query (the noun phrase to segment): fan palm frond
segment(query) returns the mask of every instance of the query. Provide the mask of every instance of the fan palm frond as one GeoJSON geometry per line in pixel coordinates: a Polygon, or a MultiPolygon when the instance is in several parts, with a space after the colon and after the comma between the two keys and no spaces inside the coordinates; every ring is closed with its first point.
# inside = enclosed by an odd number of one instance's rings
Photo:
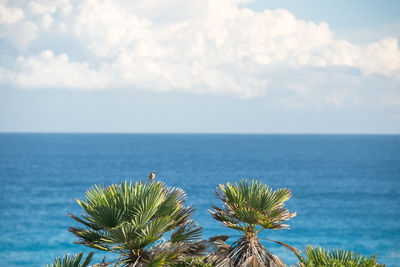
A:
{"type": "Polygon", "coordinates": [[[214,206],[214,210],[210,211],[215,219],[223,223],[224,226],[246,233],[252,231],[258,233],[265,229],[286,229],[290,227],[283,223],[296,215],[296,213],[290,213],[284,207],[284,202],[290,199],[291,195],[291,191],[285,188],[274,191],[272,189],[258,181],[254,180],[249,184],[247,180],[243,180],[233,185],[229,182],[225,185],[220,185],[216,191],[216,195],[223,203],[223,208],[218,208],[214,206]]]}
{"type": "Polygon", "coordinates": [[[350,266],[357,267],[355,266],[370,267],[382,267],[386,265],[376,263],[376,256],[368,257],[358,254],[348,250],[334,249],[329,251],[324,249],[320,247],[313,247],[309,245],[306,249],[306,254],[307,258],[302,257],[298,252],[296,254],[300,262],[298,264],[299,267],[305,267],[328,266],[350,266]]]}
{"type": "Polygon", "coordinates": [[[124,266],[135,266],[165,264],[179,258],[180,256],[192,253],[196,249],[192,246],[201,235],[202,229],[191,218],[195,210],[186,204],[186,195],[184,191],[178,188],[171,188],[160,182],[150,182],[146,183],[138,182],[134,184],[125,181],[118,185],[112,185],[107,187],[95,186],[87,191],[85,199],[76,201],[85,210],[81,218],[70,214],[68,215],[83,226],[82,228],[70,227],[69,231],[79,238],[76,243],[100,250],[115,252],[121,254],[121,260],[124,266]],[[171,233],[170,241],[165,240],[167,233],[171,233]]]}
{"type": "Polygon", "coordinates": [[[50,265],[46,265],[46,267],[87,267],[90,263],[94,254],[93,252],[90,252],[88,256],[84,259],[82,263],[81,262],[81,261],[83,257],[83,252],[80,252],[78,255],[72,256],[68,254],[61,259],[62,258],[56,258],[54,263],[50,265]]]}
{"type": "MultiPolygon", "coordinates": [[[[290,228],[285,222],[296,215],[296,213],[290,212],[284,207],[284,203],[291,198],[291,191],[285,188],[274,191],[266,185],[258,181],[245,179],[232,185],[229,181],[226,185],[219,185],[215,193],[218,199],[222,201],[223,205],[222,207],[213,206],[213,210],[210,210],[213,218],[221,222],[225,226],[238,231],[243,235],[240,239],[230,245],[220,240],[209,242],[213,243],[214,251],[206,258],[216,266],[250,266],[254,267],[263,266],[285,266],[283,262],[277,257],[271,254],[260,242],[258,238],[258,234],[265,229],[277,230],[290,228]]],[[[271,240],[293,251],[298,252],[298,250],[282,242],[271,240]]]]}

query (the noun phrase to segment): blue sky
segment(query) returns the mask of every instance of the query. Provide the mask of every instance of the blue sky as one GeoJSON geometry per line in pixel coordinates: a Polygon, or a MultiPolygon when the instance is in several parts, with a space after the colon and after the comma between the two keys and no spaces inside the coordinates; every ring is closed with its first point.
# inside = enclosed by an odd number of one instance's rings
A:
{"type": "Polygon", "coordinates": [[[323,21],[327,22],[333,30],[350,29],[348,28],[359,29],[374,28],[381,25],[394,24],[399,22],[400,3],[396,0],[377,1],[373,0],[354,0],[350,1],[344,0],[328,0],[324,1],[306,0],[299,1],[291,0],[271,0],[267,1],[252,1],[246,5],[259,12],[265,9],[276,9],[281,8],[286,9],[293,13],[298,19],[309,20],[318,22],[323,21]]]}
{"type": "Polygon", "coordinates": [[[116,1],[102,0],[0,1],[0,132],[96,132],[285,133],[400,133],[400,54],[398,42],[400,37],[400,5],[398,1],[308,1],[178,0],[116,1]]]}

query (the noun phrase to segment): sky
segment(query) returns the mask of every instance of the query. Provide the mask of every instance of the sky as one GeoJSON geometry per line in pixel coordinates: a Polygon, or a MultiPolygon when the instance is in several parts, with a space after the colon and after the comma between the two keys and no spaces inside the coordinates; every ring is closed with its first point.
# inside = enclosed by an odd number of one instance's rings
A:
{"type": "Polygon", "coordinates": [[[331,133],[400,134],[400,2],[396,0],[375,1],[367,0],[339,1],[298,0],[140,0],[136,1],[96,0],[8,0],[0,0],[0,132],[200,133],[331,133]]]}

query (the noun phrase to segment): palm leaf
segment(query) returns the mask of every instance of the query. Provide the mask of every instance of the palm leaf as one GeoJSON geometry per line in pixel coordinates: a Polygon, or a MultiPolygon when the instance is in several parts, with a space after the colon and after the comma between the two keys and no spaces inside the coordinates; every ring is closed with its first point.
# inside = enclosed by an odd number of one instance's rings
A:
{"type": "Polygon", "coordinates": [[[351,266],[374,267],[378,267],[383,265],[376,262],[376,258],[377,257],[373,256],[369,258],[365,256],[358,254],[348,250],[334,249],[329,251],[324,249],[320,247],[313,247],[309,245],[306,248],[306,254],[307,258],[305,258],[295,251],[295,253],[299,260],[298,266],[301,267],[327,266],[351,266]]]}
{"type": "MultiPolygon", "coordinates": [[[[266,229],[273,229],[271,230],[290,228],[284,222],[295,216],[297,213],[291,213],[284,207],[284,203],[291,198],[291,191],[284,188],[274,191],[266,185],[258,181],[254,180],[249,181],[245,179],[232,185],[229,181],[226,185],[219,185],[215,193],[217,198],[222,201],[222,207],[213,206],[213,210],[210,211],[214,219],[218,220],[225,226],[239,231],[243,235],[240,239],[230,245],[220,243],[213,246],[213,251],[207,260],[217,266],[256,266],[255,263],[261,266],[273,264],[277,266],[285,266],[283,262],[277,257],[273,255],[265,248],[260,243],[257,236],[260,232],[266,229]]],[[[285,243],[278,241],[273,241],[293,251],[299,252],[298,250],[285,243]]]]}
{"type": "Polygon", "coordinates": [[[48,267],[87,267],[90,263],[94,254],[95,253],[91,252],[89,254],[81,264],[81,261],[83,256],[83,252],[81,252],[77,255],[73,256],[71,256],[68,254],[61,259],[62,258],[56,258],[54,263],[50,265],[45,265],[48,267]]]}
{"type": "Polygon", "coordinates": [[[192,220],[188,220],[184,224],[177,227],[172,231],[171,232],[171,237],[170,239],[172,243],[183,242],[181,241],[188,240],[194,240],[199,239],[202,233],[203,228],[198,226],[196,222],[192,220]]]}
{"type": "Polygon", "coordinates": [[[157,264],[161,262],[167,263],[190,251],[201,250],[201,245],[195,245],[195,240],[200,237],[202,230],[196,223],[191,220],[194,210],[191,206],[186,206],[186,195],[182,189],[167,187],[162,182],[140,183],[133,184],[125,181],[117,185],[103,186],[95,185],[87,191],[84,200],[77,200],[78,204],[83,208],[84,212],[80,218],[73,215],[68,215],[84,227],[80,228],[72,227],[68,228],[78,239],[77,243],[96,249],[120,253],[123,265],[130,266],[141,266],[145,264],[157,264]],[[171,233],[171,241],[165,239],[166,233],[171,233]]]}

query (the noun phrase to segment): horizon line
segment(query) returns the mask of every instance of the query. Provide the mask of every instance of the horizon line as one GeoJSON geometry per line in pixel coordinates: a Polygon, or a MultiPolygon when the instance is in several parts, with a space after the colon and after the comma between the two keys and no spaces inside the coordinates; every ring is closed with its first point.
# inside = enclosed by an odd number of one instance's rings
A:
{"type": "Polygon", "coordinates": [[[58,131],[0,131],[0,135],[5,134],[99,134],[110,135],[114,134],[125,135],[400,135],[400,133],[380,132],[317,132],[261,132],[97,132],[87,131],[83,132],[73,131],[66,131],[64,132],[58,131]]]}

